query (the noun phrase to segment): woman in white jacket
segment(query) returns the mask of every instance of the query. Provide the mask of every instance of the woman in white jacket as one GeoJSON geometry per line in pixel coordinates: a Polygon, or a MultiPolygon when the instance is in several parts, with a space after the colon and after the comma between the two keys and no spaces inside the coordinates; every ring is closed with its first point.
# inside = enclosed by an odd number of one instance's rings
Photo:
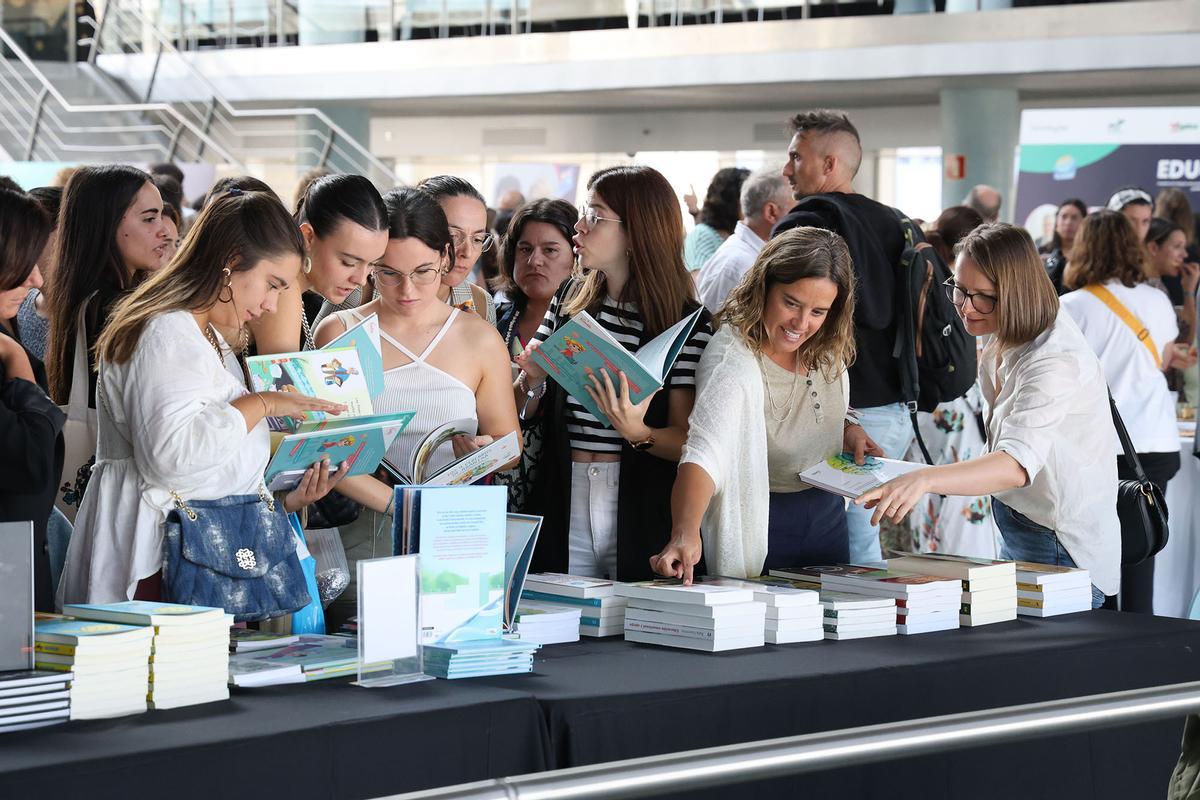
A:
{"type": "Polygon", "coordinates": [[[843,499],[800,483],[797,473],[845,450],[861,463],[864,456],[884,454],[849,413],[847,367],[854,358],[854,279],[851,259],[844,240],[830,231],[802,226],[782,234],[767,245],[717,317],[718,330],[701,359],[697,373],[697,395],[671,501],[673,526],[670,542],[650,563],[658,574],[690,580],[703,552],[708,573],[740,577],[758,576],[769,568],[846,562],[849,544],[843,499]]]}

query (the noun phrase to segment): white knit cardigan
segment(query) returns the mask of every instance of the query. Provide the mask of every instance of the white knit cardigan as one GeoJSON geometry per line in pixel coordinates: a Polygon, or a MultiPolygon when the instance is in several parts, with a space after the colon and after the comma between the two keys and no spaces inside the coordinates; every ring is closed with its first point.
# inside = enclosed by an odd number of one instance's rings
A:
{"type": "MultiPolygon", "coordinates": [[[[700,359],[696,376],[697,394],[680,463],[691,463],[703,468],[715,484],[715,493],[700,524],[707,574],[746,578],[760,575],[767,555],[770,494],[768,470],[768,453],[762,372],[755,356],[734,326],[724,325],[714,335],[700,359]]],[[[849,397],[848,372],[843,369],[840,374],[844,399],[849,397]]],[[[846,422],[857,423],[857,414],[847,409],[846,422]]]]}

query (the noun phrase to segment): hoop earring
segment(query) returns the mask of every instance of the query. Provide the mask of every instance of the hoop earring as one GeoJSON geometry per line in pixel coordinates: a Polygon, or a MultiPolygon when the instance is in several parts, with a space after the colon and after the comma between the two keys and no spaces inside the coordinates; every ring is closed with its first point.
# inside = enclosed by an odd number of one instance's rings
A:
{"type": "Polygon", "coordinates": [[[233,300],[233,294],[231,286],[231,270],[227,267],[222,270],[226,280],[218,295],[218,301],[224,303],[231,303],[233,300]],[[223,296],[227,290],[228,292],[228,297],[223,296]]]}
{"type": "Polygon", "coordinates": [[[311,256],[305,254],[302,264],[302,270],[304,274],[309,274],[312,269],[312,261],[311,256]]]}

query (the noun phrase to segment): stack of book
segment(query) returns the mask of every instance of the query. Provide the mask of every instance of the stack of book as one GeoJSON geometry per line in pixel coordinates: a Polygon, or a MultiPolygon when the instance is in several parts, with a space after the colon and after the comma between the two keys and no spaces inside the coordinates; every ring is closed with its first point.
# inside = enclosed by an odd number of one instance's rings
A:
{"type": "Polygon", "coordinates": [[[581,636],[603,637],[623,634],[627,600],[614,594],[614,582],[605,580],[552,573],[530,574],[526,579],[522,598],[548,603],[578,607],[581,612],[579,632],[581,636]]]}
{"type": "Polygon", "coordinates": [[[897,607],[894,599],[885,597],[871,597],[861,594],[823,589],[820,593],[820,603],[823,613],[824,639],[837,641],[897,635],[897,607]]]}
{"type": "Polygon", "coordinates": [[[772,575],[804,579],[819,575],[822,588],[893,599],[896,605],[896,632],[903,635],[958,629],[962,590],[960,581],[871,566],[832,565],[771,571],[772,575]]]}
{"type": "MultiPolygon", "coordinates": [[[[343,636],[313,635],[300,635],[294,643],[282,647],[236,654],[229,658],[227,679],[230,684],[241,688],[313,681],[358,674],[358,647],[356,639],[343,636]]],[[[367,665],[364,673],[391,668],[391,662],[367,665]]]]}
{"type": "Polygon", "coordinates": [[[1015,563],[1010,561],[1000,561],[939,554],[902,555],[888,560],[889,568],[920,574],[961,579],[962,590],[959,617],[960,625],[971,627],[1015,620],[1017,615],[1017,593],[1015,563]]]}
{"type": "Polygon", "coordinates": [[[70,692],[70,719],[94,719],[141,713],[147,711],[147,693],[153,631],[145,627],[65,618],[39,619],[35,622],[35,664],[37,668],[71,675],[70,692]]]}
{"type": "Polygon", "coordinates": [[[152,708],[161,710],[228,699],[228,670],[230,639],[229,629],[234,619],[220,608],[134,600],[108,604],[77,604],[64,606],[64,613],[82,619],[143,626],[153,635],[150,659],[148,699],[152,708]]]}
{"type": "Polygon", "coordinates": [[[230,643],[229,648],[231,653],[242,653],[273,649],[296,643],[299,639],[298,635],[276,633],[245,628],[236,628],[230,630],[230,643]]]}
{"type": "Polygon", "coordinates": [[[785,644],[820,641],[824,640],[823,613],[817,588],[800,588],[783,579],[766,576],[747,580],[725,578],[700,578],[700,582],[744,586],[754,590],[754,599],[766,605],[765,632],[765,642],[771,644],[785,644]]]}
{"type": "Polygon", "coordinates": [[[755,600],[754,590],[744,585],[738,586],[700,580],[689,587],[676,580],[655,580],[617,585],[614,592],[628,601],[625,617],[625,639],[629,641],[712,652],[764,646],[765,640],[766,604],[755,600]]]}
{"type": "Polygon", "coordinates": [[[54,725],[67,721],[70,714],[70,696],[69,685],[73,673],[35,670],[0,671],[0,733],[10,732],[54,725]]]}
{"type": "Polygon", "coordinates": [[[533,667],[533,655],[541,646],[530,641],[505,639],[487,640],[480,639],[453,643],[445,642],[423,646],[424,672],[429,675],[445,679],[453,679],[511,674],[530,673],[533,667]]]}
{"type": "Polygon", "coordinates": [[[579,641],[580,631],[581,608],[532,600],[521,600],[517,608],[514,630],[522,641],[545,645],[574,642],[579,641]]]}
{"type": "Polygon", "coordinates": [[[1018,597],[1018,614],[1027,616],[1048,617],[1091,610],[1091,584],[1089,571],[1085,569],[1021,562],[1015,562],[1018,597]]]}

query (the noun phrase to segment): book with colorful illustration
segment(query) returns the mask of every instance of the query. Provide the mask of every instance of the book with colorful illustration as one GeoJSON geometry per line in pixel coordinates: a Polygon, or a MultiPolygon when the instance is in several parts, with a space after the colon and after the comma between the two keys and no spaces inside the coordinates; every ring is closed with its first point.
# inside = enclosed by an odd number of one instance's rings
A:
{"type": "Polygon", "coordinates": [[[926,466],[924,464],[866,456],[863,464],[857,464],[851,454],[843,453],[833,456],[799,473],[800,482],[851,499],[855,499],[870,490],[878,487],[895,478],[926,466]]]}
{"type": "Polygon", "coordinates": [[[512,432],[431,472],[429,466],[435,452],[448,445],[455,436],[476,436],[477,422],[467,418],[445,423],[427,434],[413,450],[409,463],[403,466],[384,460],[383,465],[400,486],[463,486],[478,482],[518,458],[521,452],[517,432],[512,432]]]}
{"type": "Polygon", "coordinates": [[[698,323],[703,308],[699,308],[639,348],[636,354],[631,353],[585,311],[579,312],[546,339],[535,351],[540,366],[574,398],[604,425],[611,428],[610,420],[597,406],[585,389],[590,383],[586,371],[591,370],[601,380],[599,373],[606,370],[615,389],[619,386],[618,372],[624,372],[628,380],[631,403],[637,404],[663,386],[666,377],[698,323]]]}
{"type": "Polygon", "coordinates": [[[291,490],[298,485],[308,467],[325,457],[329,457],[329,469],[332,470],[343,464],[347,465],[347,476],[375,473],[388,449],[415,416],[415,412],[401,412],[346,420],[327,419],[313,429],[285,436],[276,450],[265,472],[265,480],[270,491],[291,490]]]}

